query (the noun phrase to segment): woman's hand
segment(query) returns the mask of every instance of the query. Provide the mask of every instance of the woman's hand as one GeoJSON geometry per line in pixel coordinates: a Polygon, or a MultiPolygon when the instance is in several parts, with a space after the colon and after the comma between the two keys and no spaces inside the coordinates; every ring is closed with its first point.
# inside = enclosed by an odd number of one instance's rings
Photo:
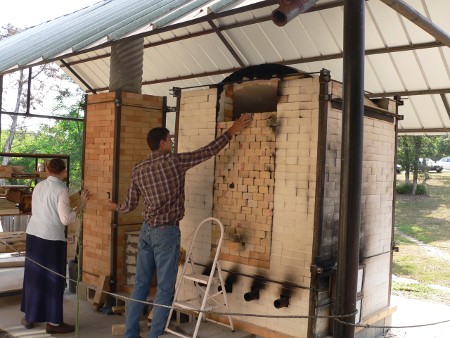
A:
{"type": "Polygon", "coordinates": [[[88,201],[90,196],[89,195],[89,190],[87,189],[81,191],[80,202],[79,207],[82,208],[86,206],[87,202],[88,201]]]}

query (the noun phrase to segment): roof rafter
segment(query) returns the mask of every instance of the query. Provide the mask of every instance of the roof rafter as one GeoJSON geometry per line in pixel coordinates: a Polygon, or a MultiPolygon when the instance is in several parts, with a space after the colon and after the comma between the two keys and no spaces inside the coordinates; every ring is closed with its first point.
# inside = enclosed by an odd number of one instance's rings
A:
{"type": "Polygon", "coordinates": [[[211,26],[213,30],[222,42],[229,52],[233,55],[234,59],[238,62],[241,67],[244,67],[245,65],[244,61],[243,61],[225,37],[212,20],[208,20],[209,25],[211,26]]]}
{"type": "Polygon", "coordinates": [[[450,128],[424,128],[422,129],[399,129],[398,132],[400,134],[417,134],[436,133],[448,133],[450,132],[450,128]]]}
{"type": "Polygon", "coordinates": [[[440,94],[442,100],[448,116],[449,116],[450,119],[450,105],[448,100],[447,99],[446,95],[443,93],[440,94]]]}
{"type": "Polygon", "coordinates": [[[432,89],[422,90],[400,91],[393,92],[375,93],[371,93],[367,94],[367,97],[372,98],[380,98],[398,96],[409,96],[424,95],[443,94],[450,93],[450,88],[442,88],[440,89],[432,89]]]}
{"type": "Polygon", "coordinates": [[[442,30],[441,28],[434,24],[426,17],[412,7],[401,0],[380,0],[403,16],[438,40],[448,47],[450,47],[450,38],[449,34],[442,30]]]}

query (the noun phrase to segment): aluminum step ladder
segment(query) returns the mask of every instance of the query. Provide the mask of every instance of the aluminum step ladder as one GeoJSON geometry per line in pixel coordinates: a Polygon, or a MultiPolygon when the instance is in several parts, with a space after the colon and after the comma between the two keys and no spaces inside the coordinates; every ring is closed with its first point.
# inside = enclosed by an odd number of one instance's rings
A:
{"type": "Polygon", "coordinates": [[[209,217],[202,221],[198,226],[194,234],[183,268],[179,282],[176,289],[173,302],[171,307],[166,325],[165,331],[180,337],[192,338],[196,338],[202,320],[207,320],[224,326],[229,328],[234,332],[233,322],[231,316],[227,315],[229,324],[220,323],[206,318],[205,311],[219,311],[218,309],[222,308],[221,312],[230,312],[221,268],[219,258],[224,236],[224,227],[221,221],[213,217],[209,217]],[[201,227],[210,223],[215,222],[220,228],[220,236],[209,276],[196,272],[193,252],[197,235],[201,227]],[[169,324],[175,308],[184,309],[197,314],[197,322],[192,336],[188,336],[169,328],[169,324]],[[197,292],[197,297],[191,299],[183,300],[178,299],[179,292],[185,282],[194,282],[197,292]],[[189,266],[190,273],[187,272],[189,266]]]}

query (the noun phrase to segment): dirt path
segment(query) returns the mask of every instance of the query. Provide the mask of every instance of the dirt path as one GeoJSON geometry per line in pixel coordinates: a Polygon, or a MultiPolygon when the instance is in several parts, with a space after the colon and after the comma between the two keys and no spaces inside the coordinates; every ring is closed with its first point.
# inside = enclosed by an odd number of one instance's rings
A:
{"type": "Polygon", "coordinates": [[[432,257],[439,258],[445,260],[450,261],[450,254],[447,253],[437,248],[430,245],[424,243],[418,240],[413,237],[406,234],[400,230],[396,228],[394,230],[396,234],[401,235],[401,236],[406,238],[426,250],[427,253],[432,257]]]}

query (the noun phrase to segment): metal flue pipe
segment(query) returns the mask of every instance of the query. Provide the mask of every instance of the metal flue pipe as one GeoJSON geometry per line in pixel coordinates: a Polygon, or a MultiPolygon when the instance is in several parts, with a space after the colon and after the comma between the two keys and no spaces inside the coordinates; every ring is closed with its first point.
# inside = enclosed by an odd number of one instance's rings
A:
{"type": "Polygon", "coordinates": [[[111,48],[110,75],[110,79],[109,88],[110,92],[120,90],[123,92],[142,93],[143,61],[144,39],[142,38],[132,40],[115,44],[111,48]]]}
{"type": "Polygon", "coordinates": [[[450,47],[450,38],[449,34],[433,23],[427,18],[420,13],[412,7],[401,0],[380,0],[384,3],[415,24],[434,37],[438,41],[442,43],[448,47],[450,47]]]}
{"type": "Polygon", "coordinates": [[[354,324],[356,305],[359,259],[360,235],[360,222],[363,149],[364,90],[364,62],[365,0],[344,0],[344,48],[343,71],[343,93],[342,142],[340,196],[339,225],[336,289],[335,315],[350,315],[335,323],[335,331],[332,337],[341,338],[349,338],[355,336],[355,327],[342,323],[354,324]]]}
{"type": "Polygon", "coordinates": [[[318,0],[279,0],[279,7],[272,12],[272,19],[275,24],[280,27],[285,25],[294,18],[300,14],[304,12],[315,5],[318,0]]]}

